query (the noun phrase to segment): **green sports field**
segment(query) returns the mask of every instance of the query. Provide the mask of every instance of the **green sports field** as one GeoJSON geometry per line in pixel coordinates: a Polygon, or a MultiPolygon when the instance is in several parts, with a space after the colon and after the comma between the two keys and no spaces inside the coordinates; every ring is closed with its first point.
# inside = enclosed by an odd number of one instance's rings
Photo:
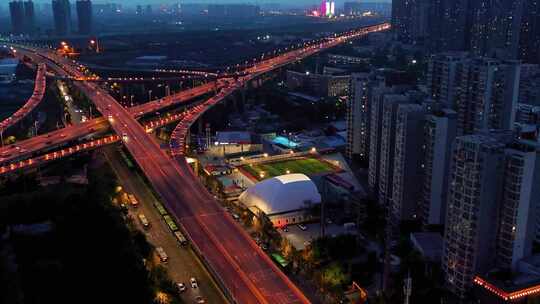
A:
{"type": "Polygon", "coordinates": [[[308,175],[314,175],[333,172],[336,170],[332,165],[314,158],[302,158],[304,159],[299,159],[280,161],[269,163],[249,165],[245,165],[240,167],[254,177],[260,180],[269,178],[290,173],[300,173],[308,175]],[[263,172],[265,176],[261,177],[261,172],[263,172]]]}

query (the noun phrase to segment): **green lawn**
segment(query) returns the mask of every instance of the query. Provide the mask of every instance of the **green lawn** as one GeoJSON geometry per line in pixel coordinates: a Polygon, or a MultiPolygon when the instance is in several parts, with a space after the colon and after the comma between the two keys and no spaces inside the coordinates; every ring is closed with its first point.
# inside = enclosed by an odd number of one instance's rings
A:
{"type": "Polygon", "coordinates": [[[304,159],[298,159],[281,161],[269,163],[252,165],[245,165],[241,167],[253,176],[260,180],[290,173],[302,173],[308,175],[314,175],[323,173],[327,173],[335,171],[334,167],[327,163],[313,158],[306,158],[304,159]],[[264,178],[260,176],[261,171],[264,172],[264,178]]]}

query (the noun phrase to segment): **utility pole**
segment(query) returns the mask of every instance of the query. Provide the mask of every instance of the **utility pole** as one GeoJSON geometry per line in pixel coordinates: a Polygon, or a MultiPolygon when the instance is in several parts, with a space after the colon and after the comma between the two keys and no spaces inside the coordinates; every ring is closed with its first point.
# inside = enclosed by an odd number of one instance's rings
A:
{"type": "Polygon", "coordinates": [[[410,298],[412,291],[412,279],[410,274],[410,270],[409,269],[407,278],[404,281],[404,295],[405,297],[404,304],[409,304],[410,302],[410,298]]]}

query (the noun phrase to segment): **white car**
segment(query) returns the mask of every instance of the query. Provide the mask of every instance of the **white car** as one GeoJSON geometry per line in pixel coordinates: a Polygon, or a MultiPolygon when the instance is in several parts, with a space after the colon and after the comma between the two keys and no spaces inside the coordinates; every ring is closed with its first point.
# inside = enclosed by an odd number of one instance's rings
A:
{"type": "Polygon", "coordinates": [[[185,284],[180,282],[181,283],[177,283],[177,289],[179,293],[181,293],[185,291],[186,291],[186,287],[185,284]]]}
{"type": "Polygon", "coordinates": [[[193,277],[191,278],[190,279],[190,283],[191,287],[195,289],[196,288],[198,288],[198,284],[196,279],[193,277]]]}

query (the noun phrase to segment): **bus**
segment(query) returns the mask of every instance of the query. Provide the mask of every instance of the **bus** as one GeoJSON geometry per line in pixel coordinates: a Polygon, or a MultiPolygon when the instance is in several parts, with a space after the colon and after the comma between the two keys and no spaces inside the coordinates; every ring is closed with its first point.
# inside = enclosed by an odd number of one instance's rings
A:
{"type": "Polygon", "coordinates": [[[128,198],[130,203],[133,207],[137,207],[139,203],[133,194],[128,194],[128,198]]]}
{"type": "Polygon", "coordinates": [[[140,222],[144,228],[148,229],[150,227],[150,223],[144,214],[140,213],[139,215],[138,213],[138,217],[140,222]]]}
{"type": "Polygon", "coordinates": [[[167,215],[163,216],[163,217],[166,223],[173,232],[178,231],[178,227],[174,221],[171,216],[167,215]]]}
{"type": "Polygon", "coordinates": [[[161,261],[162,262],[166,262],[168,261],[168,257],[163,248],[161,247],[157,247],[156,249],[156,253],[157,253],[161,261]]]}
{"type": "Polygon", "coordinates": [[[160,215],[164,216],[167,215],[167,212],[163,205],[159,202],[158,201],[154,201],[154,205],[158,211],[160,215]]]}
{"type": "Polygon", "coordinates": [[[188,244],[188,242],[184,235],[179,231],[175,231],[174,234],[178,241],[182,246],[184,246],[188,244]]]}

